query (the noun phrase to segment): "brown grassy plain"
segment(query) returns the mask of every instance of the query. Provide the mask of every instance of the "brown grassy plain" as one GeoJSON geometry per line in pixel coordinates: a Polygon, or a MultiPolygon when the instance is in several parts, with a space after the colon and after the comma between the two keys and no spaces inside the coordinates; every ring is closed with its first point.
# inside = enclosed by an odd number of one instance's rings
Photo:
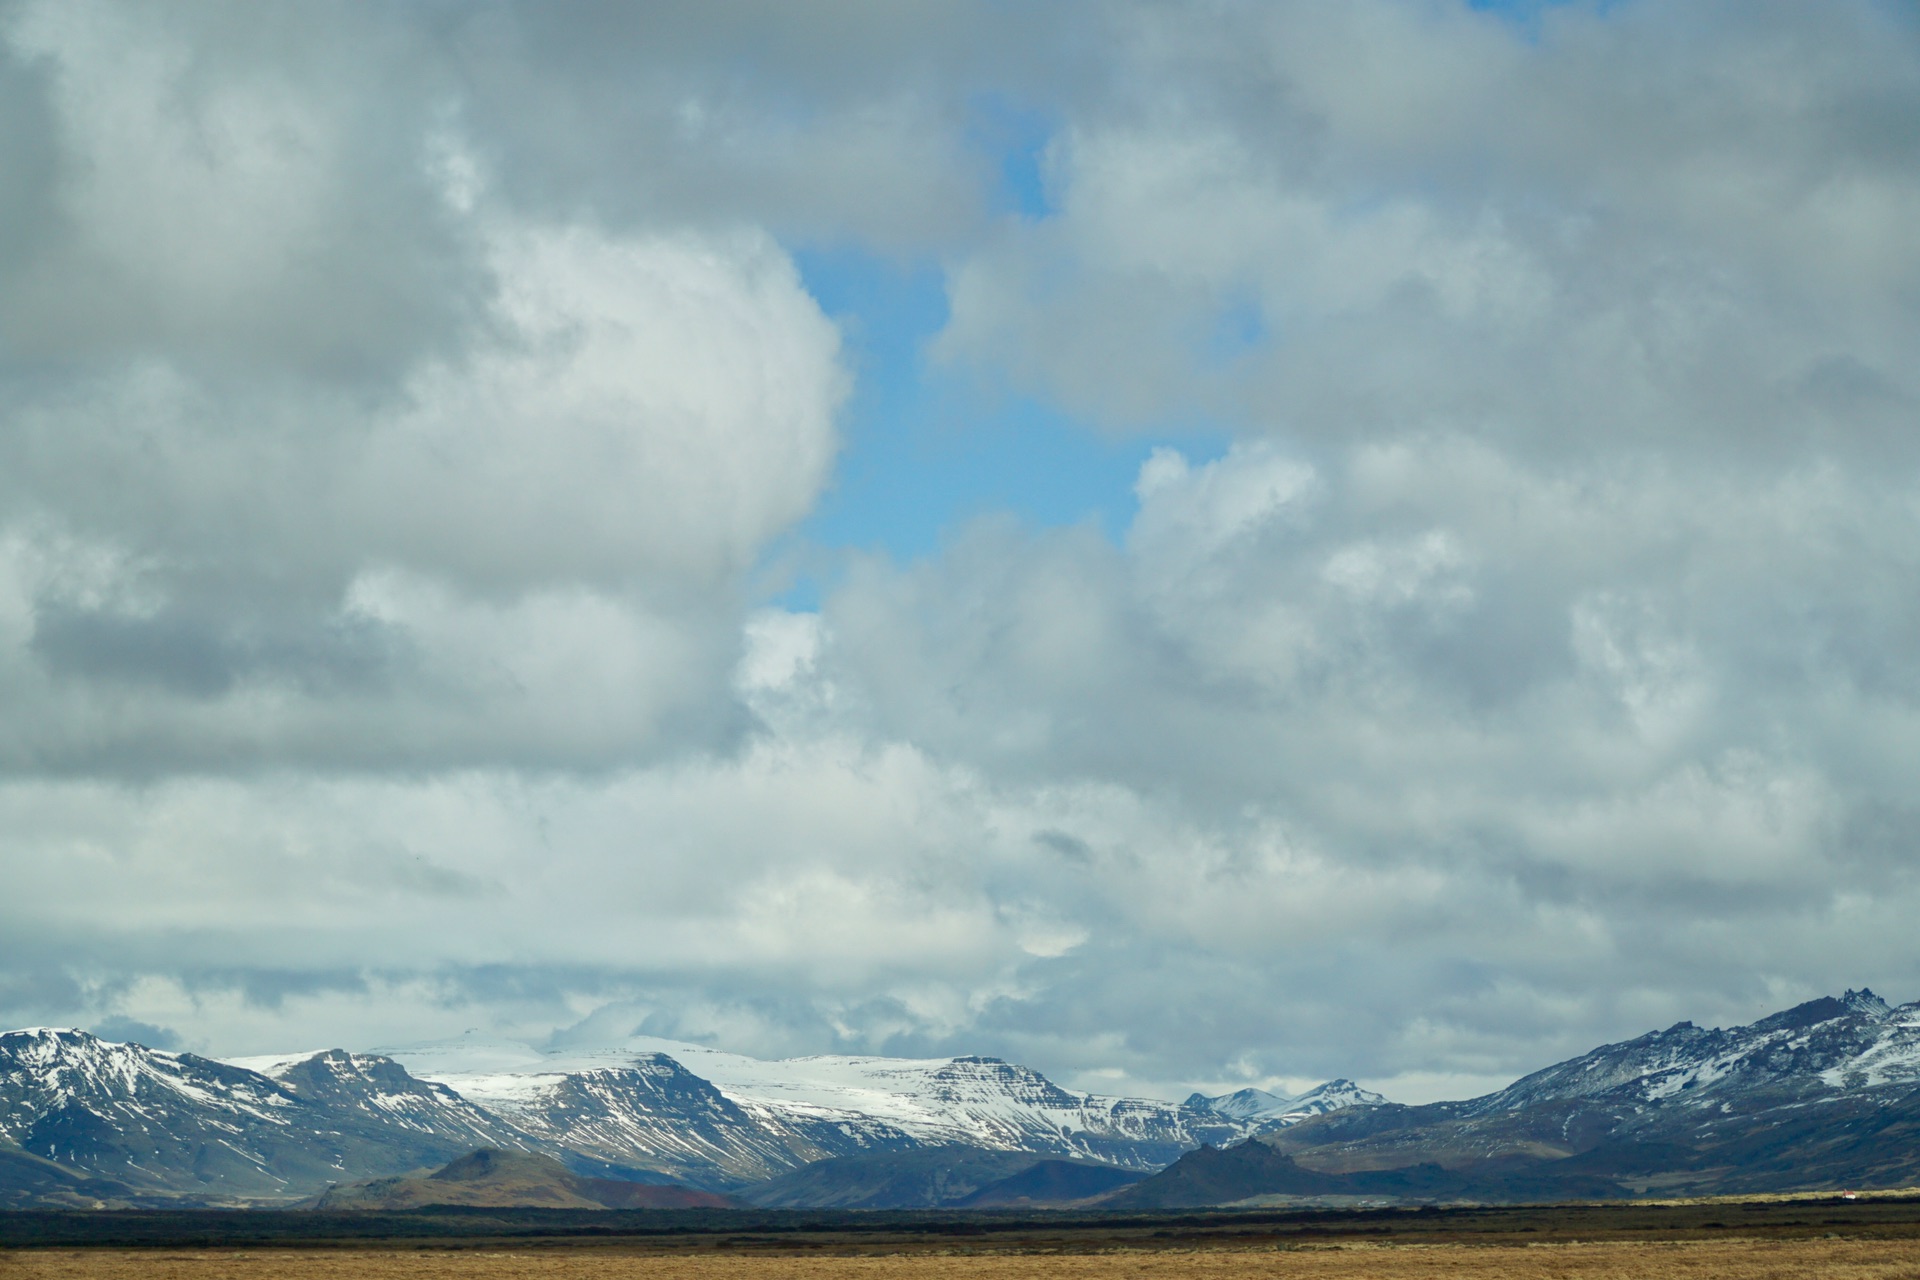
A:
{"type": "Polygon", "coordinates": [[[0,1276],[8,1280],[830,1280],[1255,1280],[1267,1277],[1307,1280],[1619,1280],[1673,1276],[1682,1280],[1785,1280],[1790,1277],[1819,1277],[1823,1280],[1891,1280],[1920,1277],[1920,1240],[1773,1239],[1676,1242],[1623,1241],[1525,1245],[1335,1244],[1278,1249],[1118,1251],[1090,1253],[920,1253],[885,1256],[664,1255],[604,1249],[534,1250],[73,1250],[0,1253],[0,1276]]]}

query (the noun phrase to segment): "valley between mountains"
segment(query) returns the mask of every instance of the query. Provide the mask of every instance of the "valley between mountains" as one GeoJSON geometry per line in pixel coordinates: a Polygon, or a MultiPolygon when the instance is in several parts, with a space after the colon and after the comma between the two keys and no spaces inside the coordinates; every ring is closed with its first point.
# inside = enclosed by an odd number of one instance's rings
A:
{"type": "Polygon", "coordinates": [[[1020,1065],[985,1057],[918,1059],[836,1056],[764,1061],[703,1047],[640,1038],[589,1052],[552,1052],[476,1039],[363,1053],[339,1050],[224,1061],[103,1040],[82,1030],[37,1028],[0,1034],[0,1207],[288,1206],[406,1208],[445,1204],[534,1204],[558,1207],[967,1208],[1091,1207],[1138,1211],[1202,1206],[1548,1200],[1906,1185],[1920,1180],[1920,1002],[1893,1008],[1869,991],[1847,991],[1726,1030],[1679,1024],[1548,1067],[1484,1098],[1402,1106],[1341,1079],[1289,1098],[1253,1090],[1177,1102],[1080,1094],[1020,1065]]]}

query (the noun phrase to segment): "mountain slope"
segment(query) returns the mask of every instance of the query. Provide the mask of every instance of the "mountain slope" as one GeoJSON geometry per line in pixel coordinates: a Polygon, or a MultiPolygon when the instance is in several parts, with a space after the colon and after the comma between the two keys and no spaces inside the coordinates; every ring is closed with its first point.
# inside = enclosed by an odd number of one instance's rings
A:
{"type": "Polygon", "coordinates": [[[35,1156],[10,1143],[0,1142],[0,1210],[31,1208],[57,1208],[80,1209],[135,1207],[142,1199],[123,1183],[85,1175],[50,1160],[35,1156]]]}

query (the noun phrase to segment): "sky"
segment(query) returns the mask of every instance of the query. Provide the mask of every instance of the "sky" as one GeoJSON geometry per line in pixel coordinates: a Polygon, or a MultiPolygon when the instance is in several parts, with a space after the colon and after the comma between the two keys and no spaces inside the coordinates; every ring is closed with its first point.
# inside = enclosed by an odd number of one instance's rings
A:
{"type": "Polygon", "coordinates": [[[215,1055],[422,1042],[468,1031],[564,1046],[645,1033],[754,1053],[1000,1054],[1081,1088],[1162,1096],[1353,1077],[1402,1101],[1471,1095],[1598,1044],[1685,1020],[1724,1026],[1849,986],[1920,998],[1920,360],[1920,9],[1886,0],[1557,3],[895,0],[164,5],[0,0],[0,1025],[60,1024],[215,1055]]]}

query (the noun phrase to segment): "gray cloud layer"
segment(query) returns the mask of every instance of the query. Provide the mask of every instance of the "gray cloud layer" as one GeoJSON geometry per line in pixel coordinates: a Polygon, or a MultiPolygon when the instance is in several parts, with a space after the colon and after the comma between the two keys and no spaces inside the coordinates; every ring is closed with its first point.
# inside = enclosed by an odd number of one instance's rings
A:
{"type": "Polygon", "coordinates": [[[1146,1088],[1358,1074],[1409,1097],[1466,1088],[1674,1018],[1735,1018],[1844,984],[1916,989],[1913,761],[1920,753],[1914,423],[1920,294],[1920,23],[1897,5],[1565,5],[1524,26],[1449,4],[1060,6],[1023,19],[976,5],[399,7],[11,5],[0,12],[0,618],[0,1018],[90,1021],[226,1051],[398,1040],[467,1026],[711,1037],[748,1052],[1000,1050],[1091,1085],[1146,1088]],[[817,615],[757,606],[758,566],[830,484],[850,373],[789,252],[826,243],[943,266],[952,314],[931,356],[1123,434],[1213,422],[1236,442],[1213,461],[1155,452],[1124,538],[986,519],[917,564],[855,556],[817,615]],[[1007,213],[986,125],[993,103],[1048,121],[1045,216],[1007,213]]]}

